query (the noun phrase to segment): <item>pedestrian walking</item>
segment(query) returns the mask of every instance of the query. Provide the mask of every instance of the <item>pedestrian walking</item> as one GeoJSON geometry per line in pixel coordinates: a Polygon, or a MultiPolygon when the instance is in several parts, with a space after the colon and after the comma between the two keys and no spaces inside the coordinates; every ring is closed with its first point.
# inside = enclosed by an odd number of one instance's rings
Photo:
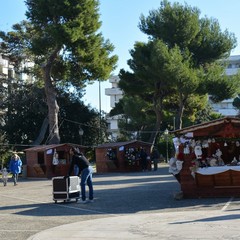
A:
{"type": "Polygon", "coordinates": [[[145,150],[146,149],[141,148],[140,155],[140,164],[141,162],[142,171],[147,171],[148,165],[148,156],[145,150]]]}
{"type": "Polygon", "coordinates": [[[151,160],[153,163],[154,167],[154,171],[157,171],[158,170],[158,166],[160,155],[157,149],[155,148],[157,147],[154,147],[152,152],[151,155],[151,160]]]}
{"type": "Polygon", "coordinates": [[[20,158],[17,154],[14,154],[11,159],[10,162],[10,171],[13,175],[14,186],[16,186],[18,182],[18,177],[22,170],[22,162],[20,158]]]}

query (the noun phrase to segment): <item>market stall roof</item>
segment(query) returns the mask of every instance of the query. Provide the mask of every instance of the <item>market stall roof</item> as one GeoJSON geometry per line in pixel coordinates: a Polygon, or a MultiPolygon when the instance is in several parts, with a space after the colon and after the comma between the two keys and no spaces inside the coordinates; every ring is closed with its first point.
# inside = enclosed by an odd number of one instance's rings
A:
{"type": "Polygon", "coordinates": [[[26,151],[32,151],[43,152],[47,150],[57,148],[63,146],[67,145],[65,146],[77,147],[86,148],[86,147],[81,145],[70,143],[64,143],[62,144],[58,144],[44,145],[40,145],[32,147],[25,149],[23,150],[26,151]]]}
{"type": "Polygon", "coordinates": [[[226,117],[219,119],[192,126],[177,130],[173,131],[172,133],[178,136],[182,136],[183,135],[187,137],[195,137],[193,138],[200,137],[204,137],[209,136],[209,137],[230,138],[240,138],[240,118],[234,117],[226,117]]]}
{"type": "Polygon", "coordinates": [[[131,140],[133,141],[117,142],[107,143],[97,146],[97,148],[108,148],[117,147],[124,146],[136,143],[138,143],[142,145],[146,145],[148,146],[152,145],[151,143],[147,142],[140,141],[136,140],[131,140]]]}

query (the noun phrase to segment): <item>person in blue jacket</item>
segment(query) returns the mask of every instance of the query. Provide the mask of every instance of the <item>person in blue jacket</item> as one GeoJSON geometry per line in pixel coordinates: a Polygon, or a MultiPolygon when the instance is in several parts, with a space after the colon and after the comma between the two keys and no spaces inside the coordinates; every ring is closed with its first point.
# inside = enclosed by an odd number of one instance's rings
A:
{"type": "Polygon", "coordinates": [[[18,181],[18,177],[21,172],[22,168],[22,162],[20,158],[17,154],[15,154],[11,157],[10,164],[10,171],[13,175],[14,186],[16,186],[18,181]]]}

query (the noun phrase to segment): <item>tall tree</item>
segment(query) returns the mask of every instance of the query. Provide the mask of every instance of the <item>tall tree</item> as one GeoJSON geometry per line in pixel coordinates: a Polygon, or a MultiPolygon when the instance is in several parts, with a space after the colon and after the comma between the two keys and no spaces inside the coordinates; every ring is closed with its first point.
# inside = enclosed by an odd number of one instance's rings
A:
{"type": "Polygon", "coordinates": [[[133,70],[133,74],[122,69],[119,74],[120,78],[119,86],[123,89],[126,94],[132,95],[136,95],[140,97],[144,100],[152,104],[152,108],[155,113],[156,118],[156,122],[153,133],[149,140],[150,142],[154,141],[157,133],[160,129],[163,115],[164,103],[165,99],[170,95],[173,89],[173,86],[169,80],[166,73],[166,63],[170,57],[170,53],[167,46],[160,40],[155,40],[147,42],[147,44],[138,42],[135,44],[134,49],[130,51],[132,58],[128,61],[129,67],[133,70]]]}
{"type": "Polygon", "coordinates": [[[145,17],[142,13],[140,17],[139,27],[142,32],[148,35],[150,39],[161,39],[169,48],[173,48],[176,44],[180,48],[183,54],[190,53],[196,65],[214,62],[217,60],[225,58],[229,56],[230,52],[236,45],[237,41],[233,33],[228,32],[228,30],[222,31],[217,19],[204,17],[205,18],[200,18],[200,11],[197,7],[192,7],[186,4],[182,5],[178,2],[171,4],[168,0],[163,0],[160,4],[160,9],[150,11],[149,16],[145,17]]]}
{"type": "MultiPolygon", "coordinates": [[[[216,19],[200,18],[200,10],[197,8],[188,6],[187,4],[183,5],[176,3],[172,4],[166,0],[162,1],[159,9],[150,11],[149,16],[145,17],[141,14],[139,26],[140,30],[149,35],[149,39],[160,39],[171,49],[178,47],[178,52],[172,60],[172,70],[172,81],[177,80],[177,90],[179,93],[179,108],[177,116],[177,128],[181,128],[182,124],[182,118],[185,104],[189,95],[196,92],[199,82],[203,76],[202,74],[196,74],[199,69],[204,71],[201,73],[208,74],[212,69],[216,75],[216,72],[211,65],[218,60],[223,59],[229,56],[231,51],[236,45],[236,39],[234,35],[226,30],[222,32],[219,24],[216,19]]],[[[225,92],[224,94],[233,96],[234,94],[231,87],[224,88],[225,92]]],[[[212,80],[216,86],[217,83],[222,86],[223,80],[225,84],[228,82],[221,79],[222,84],[213,78],[211,79],[207,79],[208,81],[212,80]]],[[[220,79],[219,76],[224,75],[224,70],[214,77],[220,79]]],[[[212,92],[205,88],[205,93],[212,92]]],[[[228,83],[231,85],[236,85],[236,83],[228,83]]],[[[219,94],[215,91],[214,95],[219,94]]]]}
{"type": "Polygon", "coordinates": [[[34,57],[35,64],[41,68],[41,75],[44,82],[47,106],[48,106],[48,114],[50,139],[49,143],[60,143],[58,116],[59,108],[57,98],[56,84],[71,85],[76,87],[83,88],[87,82],[98,79],[102,80],[106,80],[111,72],[114,68],[117,60],[116,56],[111,55],[113,50],[113,46],[109,41],[105,41],[102,35],[99,31],[101,24],[99,20],[99,0],[67,0],[63,1],[53,0],[26,0],[27,10],[26,14],[28,21],[15,26],[14,38],[11,38],[12,32],[1,36],[5,40],[9,39],[12,41],[7,43],[10,50],[11,44],[15,44],[23,43],[22,39],[24,39],[24,49],[34,57]]]}
{"type": "MultiPolygon", "coordinates": [[[[200,18],[200,9],[190,7],[186,3],[184,6],[178,3],[171,4],[166,0],[161,2],[159,9],[150,11],[148,18],[141,15],[139,26],[140,30],[149,36],[149,41],[144,48],[149,50],[140,51],[136,46],[131,55],[132,59],[128,61],[132,74],[123,70],[120,73],[120,86],[128,88],[128,92],[125,88],[123,92],[132,94],[129,81],[131,81],[133,86],[137,84],[145,89],[145,96],[152,96],[153,102],[153,107],[156,113],[156,131],[159,131],[162,118],[162,114],[164,103],[173,95],[178,96],[178,112],[176,120],[176,128],[181,128],[184,109],[186,109],[189,99],[196,95],[202,95],[210,93],[219,98],[221,97],[217,92],[213,92],[210,87],[212,83],[220,85],[227,84],[225,80],[224,71],[216,71],[216,61],[229,56],[230,52],[236,45],[236,37],[227,31],[222,32],[217,19],[200,18]],[[209,72],[219,73],[215,77],[220,80],[216,82],[214,78],[209,77],[214,75],[209,72]],[[121,81],[125,81],[124,85],[121,81]]],[[[229,96],[234,94],[232,86],[237,84],[229,82],[228,87],[224,88],[225,95],[229,96]]],[[[142,50],[144,45],[139,43],[138,46],[142,45],[142,50]]],[[[235,87],[235,94],[237,89],[235,87]]]]}

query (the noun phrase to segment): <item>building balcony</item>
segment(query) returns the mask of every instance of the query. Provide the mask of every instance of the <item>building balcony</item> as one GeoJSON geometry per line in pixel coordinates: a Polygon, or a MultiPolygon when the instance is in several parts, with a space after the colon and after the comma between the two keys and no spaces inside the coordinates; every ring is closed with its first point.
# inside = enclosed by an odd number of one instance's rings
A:
{"type": "Polygon", "coordinates": [[[214,109],[214,111],[218,113],[223,115],[224,116],[237,116],[239,113],[240,112],[236,109],[214,109]]]}
{"type": "Polygon", "coordinates": [[[118,95],[122,95],[124,93],[118,88],[106,88],[105,91],[105,95],[110,96],[118,95]]]}
{"type": "Polygon", "coordinates": [[[118,83],[119,81],[120,80],[118,76],[112,76],[109,78],[109,82],[112,83],[118,83]]]}

